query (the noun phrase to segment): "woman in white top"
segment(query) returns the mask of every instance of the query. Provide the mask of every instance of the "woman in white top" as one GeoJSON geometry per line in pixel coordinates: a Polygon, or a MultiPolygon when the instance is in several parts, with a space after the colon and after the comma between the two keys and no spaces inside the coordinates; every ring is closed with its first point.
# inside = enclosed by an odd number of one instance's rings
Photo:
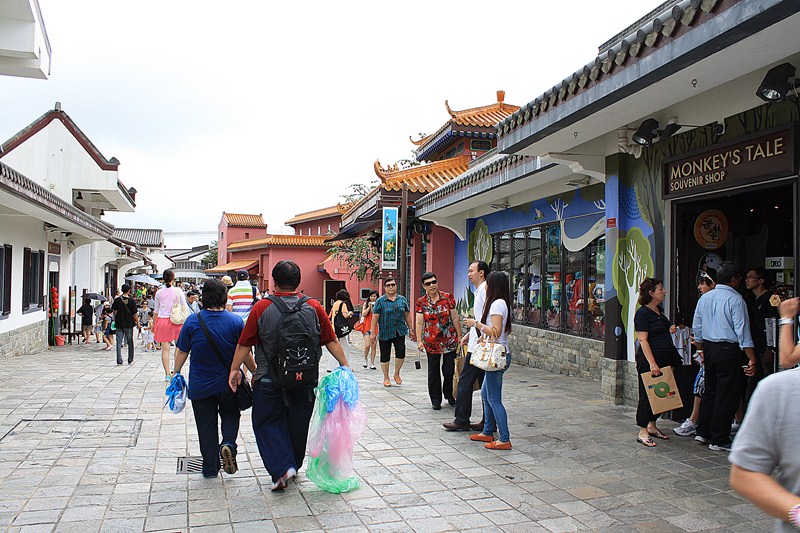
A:
{"type": "Polygon", "coordinates": [[[486,301],[483,316],[479,322],[474,319],[464,319],[463,324],[470,328],[474,326],[478,331],[487,336],[494,339],[506,348],[507,365],[505,370],[485,372],[481,394],[484,410],[484,428],[482,432],[470,436],[470,440],[484,442],[487,449],[500,450],[510,450],[511,446],[506,409],[502,402],[502,390],[503,376],[511,361],[508,346],[507,335],[511,332],[510,313],[512,300],[508,277],[504,272],[492,272],[486,279],[486,301]],[[494,440],[493,429],[496,424],[499,434],[498,440],[494,440]]]}
{"type": "Polygon", "coordinates": [[[156,292],[154,310],[155,319],[153,326],[154,342],[161,343],[162,363],[165,373],[165,381],[169,382],[171,378],[170,368],[170,344],[178,339],[183,324],[173,324],[169,316],[176,302],[188,310],[188,305],[183,291],[179,288],[173,286],[174,280],[174,273],[170,268],[163,272],[163,281],[165,285],[156,292]]]}

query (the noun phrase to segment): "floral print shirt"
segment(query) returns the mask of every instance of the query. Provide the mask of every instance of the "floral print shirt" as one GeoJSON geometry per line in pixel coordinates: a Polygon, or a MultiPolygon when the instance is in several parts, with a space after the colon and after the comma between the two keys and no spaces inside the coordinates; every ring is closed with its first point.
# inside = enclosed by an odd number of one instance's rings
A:
{"type": "Polygon", "coordinates": [[[426,294],[416,300],[415,312],[422,314],[424,320],[422,340],[427,353],[435,353],[440,354],[455,351],[458,346],[459,337],[451,318],[451,310],[456,308],[456,302],[452,295],[443,291],[439,291],[439,297],[435,302],[431,302],[426,294]]]}

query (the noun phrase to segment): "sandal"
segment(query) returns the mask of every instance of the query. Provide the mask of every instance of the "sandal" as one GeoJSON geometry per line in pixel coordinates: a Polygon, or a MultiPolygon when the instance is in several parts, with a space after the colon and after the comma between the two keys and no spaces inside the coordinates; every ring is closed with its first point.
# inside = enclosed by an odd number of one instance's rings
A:
{"type": "Polygon", "coordinates": [[[395,375],[397,376],[394,376],[394,380],[397,385],[402,385],[402,380],[399,375],[395,375]]]}
{"type": "Polygon", "coordinates": [[[388,380],[384,380],[383,385],[385,387],[391,387],[391,382],[388,380]]]}
{"type": "Polygon", "coordinates": [[[655,437],[664,440],[669,440],[669,436],[665,434],[658,429],[657,429],[655,433],[651,433],[649,432],[650,437],[655,437]]]}
{"type": "Polygon", "coordinates": [[[658,445],[649,437],[645,439],[640,438],[642,437],[637,437],[636,441],[647,447],[654,447],[658,445]]]}

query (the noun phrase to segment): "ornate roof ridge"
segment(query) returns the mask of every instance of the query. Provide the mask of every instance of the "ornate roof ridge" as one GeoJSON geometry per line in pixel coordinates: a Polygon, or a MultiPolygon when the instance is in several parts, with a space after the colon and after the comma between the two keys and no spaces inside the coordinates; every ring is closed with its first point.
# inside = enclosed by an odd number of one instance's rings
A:
{"type": "Polygon", "coordinates": [[[464,166],[468,166],[471,156],[467,155],[460,155],[452,158],[437,161],[430,163],[413,166],[405,169],[398,169],[397,164],[389,166],[385,169],[381,167],[378,160],[375,161],[374,166],[375,172],[384,184],[390,181],[404,180],[429,174],[433,172],[464,166]]]}
{"type": "Polygon", "coordinates": [[[286,222],[287,226],[291,224],[314,220],[321,218],[325,218],[339,214],[338,203],[337,205],[331,206],[310,211],[298,214],[286,222]]]}
{"type": "Polygon", "coordinates": [[[427,142],[427,140],[431,138],[431,135],[426,135],[415,141],[410,135],[409,138],[410,142],[416,146],[420,146],[426,142],[427,142]]]}

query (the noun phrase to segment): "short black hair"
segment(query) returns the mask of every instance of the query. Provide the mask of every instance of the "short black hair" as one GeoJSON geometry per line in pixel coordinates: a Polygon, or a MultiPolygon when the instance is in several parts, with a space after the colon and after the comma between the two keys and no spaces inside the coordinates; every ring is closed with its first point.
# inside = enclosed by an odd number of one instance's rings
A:
{"type": "Polygon", "coordinates": [[[131,290],[131,286],[129,284],[125,283],[121,286],[121,291],[123,294],[131,290]]]}
{"type": "Polygon", "coordinates": [[[387,283],[394,282],[395,284],[397,283],[395,279],[393,277],[389,276],[390,277],[385,278],[383,282],[384,287],[387,283]]]}
{"type": "Polygon", "coordinates": [[[738,264],[733,261],[723,261],[717,270],[717,283],[726,285],[731,283],[734,278],[740,278],[740,273],[738,264]]]}
{"type": "Polygon", "coordinates": [[[763,280],[765,285],[767,285],[769,281],[769,275],[766,269],[762,267],[758,266],[754,266],[749,268],[746,272],[754,272],[759,279],[763,280]]]}
{"type": "Polygon", "coordinates": [[[92,301],[88,298],[84,298],[83,301],[84,305],[89,305],[91,302],[92,301]]]}
{"type": "Polygon", "coordinates": [[[227,300],[227,294],[228,290],[226,285],[216,278],[207,279],[204,285],[202,294],[205,307],[211,309],[219,309],[225,307],[227,300]]]}
{"type": "Polygon", "coordinates": [[[472,265],[473,264],[476,264],[476,267],[478,271],[482,271],[484,274],[484,278],[487,279],[491,271],[489,265],[484,261],[479,260],[477,261],[473,261],[472,265]]]}
{"type": "Polygon", "coordinates": [[[421,283],[423,283],[424,284],[427,280],[432,278],[435,279],[437,278],[436,274],[432,272],[425,272],[421,277],[421,283]]]}
{"type": "Polygon", "coordinates": [[[350,300],[350,296],[348,291],[344,289],[340,289],[342,290],[337,291],[335,295],[335,300],[348,301],[350,300]]]}
{"type": "Polygon", "coordinates": [[[281,288],[291,290],[295,290],[299,285],[301,281],[301,272],[297,264],[290,260],[284,260],[278,262],[272,270],[271,275],[276,285],[281,288]]]}
{"type": "Polygon", "coordinates": [[[168,286],[171,287],[175,277],[174,272],[172,269],[166,269],[163,273],[162,277],[162,281],[168,286]]]}

